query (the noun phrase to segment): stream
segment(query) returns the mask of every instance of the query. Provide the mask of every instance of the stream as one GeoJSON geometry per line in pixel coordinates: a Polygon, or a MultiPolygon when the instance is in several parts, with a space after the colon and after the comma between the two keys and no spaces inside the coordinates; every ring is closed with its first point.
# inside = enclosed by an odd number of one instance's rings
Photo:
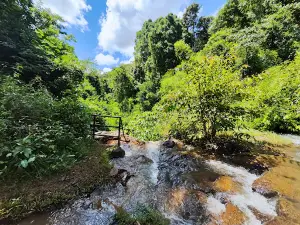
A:
{"type": "Polygon", "coordinates": [[[129,212],[133,212],[138,205],[145,205],[156,209],[163,213],[165,217],[169,218],[172,225],[183,225],[208,224],[214,221],[217,225],[227,209],[225,203],[230,202],[240,210],[246,218],[244,224],[255,225],[264,224],[256,216],[257,212],[272,218],[276,216],[276,198],[267,198],[257,193],[252,191],[252,184],[259,176],[248,172],[246,169],[230,165],[220,161],[197,159],[186,154],[179,154],[175,150],[163,148],[160,142],[148,142],[143,148],[136,146],[127,144],[121,145],[126,153],[125,158],[111,160],[115,166],[114,170],[125,173],[122,179],[126,181],[125,185],[122,181],[107,186],[98,188],[88,197],[80,199],[68,205],[61,209],[49,213],[34,215],[20,222],[19,225],[78,225],[82,224],[91,225],[108,225],[113,222],[113,218],[118,208],[122,208],[129,212]],[[215,186],[215,182],[221,177],[229,177],[237,187],[235,191],[221,192],[215,186]]]}

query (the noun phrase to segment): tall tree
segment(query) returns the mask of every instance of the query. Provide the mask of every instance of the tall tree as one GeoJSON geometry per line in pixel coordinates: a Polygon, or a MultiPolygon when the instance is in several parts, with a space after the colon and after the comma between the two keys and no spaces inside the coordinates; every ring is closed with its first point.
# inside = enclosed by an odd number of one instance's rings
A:
{"type": "Polygon", "coordinates": [[[197,52],[203,49],[205,45],[208,41],[210,37],[209,30],[209,28],[213,20],[213,17],[200,17],[198,21],[196,26],[195,41],[194,50],[197,52]]]}
{"type": "Polygon", "coordinates": [[[22,0],[18,1],[14,0],[4,0],[0,2],[0,72],[6,74],[11,74],[15,72],[27,71],[34,72],[32,74],[43,73],[49,65],[47,58],[42,49],[38,48],[37,44],[39,39],[35,31],[36,27],[36,19],[33,14],[32,11],[33,4],[31,0],[22,0]]]}
{"type": "Polygon", "coordinates": [[[193,38],[195,35],[195,29],[197,24],[198,18],[198,16],[200,8],[199,4],[195,3],[193,3],[188,7],[183,15],[182,22],[183,20],[183,24],[186,29],[193,34],[193,38]]]}
{"type": "Polygon", "coordinates": [[[49,11],[34,7],[32,0],[5,0],[0,2],[0,72],[9,75],[18,74],[20,79],[28,83],[39,77],[39,81],[43,84],[56,96],[62,96],[67,89],[71,89],[81,81],[83,77],[82,68],[74,52],[74,48],[67,42],[74,40],[72,36],[66,34],[61,24],[62,20],[59,16],[51,14],[49,11]]]}
{"type": "Polygon", "coordinates": [[[141,31],[138,32],[136,37],[135,56],[135,61],[134,78],[139,84],[140,93],[137,96],[140,103],[145,110],[151,110],[152,107],[156,102],[158,98],[157,91],[159,89],[161,77],[170,69],[176,67],[179,62],[178,58],[176,57],[174,44],[183,38],[183,30],[181,21],[177,16],[170,14],[165,17],[162,17],[153,22],[150,20],[145,22],[141,31]]]}

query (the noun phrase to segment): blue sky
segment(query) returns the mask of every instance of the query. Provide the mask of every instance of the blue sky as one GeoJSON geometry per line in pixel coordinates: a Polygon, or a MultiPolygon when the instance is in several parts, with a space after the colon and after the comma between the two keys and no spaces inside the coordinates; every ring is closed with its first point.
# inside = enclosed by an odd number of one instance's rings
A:
{"type": "MultiPolygon", "coordinates": [[[[186,7],[194,1],[202,5],[201,15],[215,15],[218,11],[226,2],[226,0],[199,0],[195,1],[189,0],[42,0],[42,4],[55,13],[60,15],[65,19],[68,33],[73,34],[77,41],[74,45],[76,53],[80,59],[89,59],[95,61],[101,70],[108,71],[121,63],[126,63],[133,59],[133,51],[135,34],[141,27],[144,21],[150,18],[154,20],[160,16],[164,16],[171,12],[177,15],[181,15],[186,7]]],[[[37,2],[41,0],[33,0],[37,2]]]]}

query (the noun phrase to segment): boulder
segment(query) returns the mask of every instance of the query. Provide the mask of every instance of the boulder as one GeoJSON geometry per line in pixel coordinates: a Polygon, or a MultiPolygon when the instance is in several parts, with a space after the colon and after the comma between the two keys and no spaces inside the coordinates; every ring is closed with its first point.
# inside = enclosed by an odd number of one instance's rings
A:
{"type": "Polygon", "coordinates": [[[241,190],[241,188],[240,184],[235,182],[231,177],[227,176],[220,176],[214,183],[214,187],[215,191],[220,192],[237,193],[241,190]]]}
{"type": "Polygon", "coordinates": [[[125,157],[125,152],[121,147],[117,147],[119,148],[113,150],[113,151],[110,152],[110,158],[114,159],[115,158],[121,158],[125,157]]]}
{"type": "Polygon", "coordinates": [[[277,210],[278,216],[285,219],[296,223],[299,222],[300,218],[300,203],[298,202],[292,202],[286,199],[282,198],[280,198],[277,204],[277,210]]]}
{"type": "Polygon", "coordinates": [[[227,203],[229,204],[226,204],[226,211],[221,214],[221,220],[223,225],[241,225],[245,223],[246,219],[246,217],[242,211],[237,207],[231,203],[227,203]]]}
{"type": "Polygon", "coordinates": [[[168,140],[163,143],[163,147],[164,146],[167,148],[171,148],[175,147],[175,143],[173,140],[172,141],[170,137],[169,140],[168,140]]]}
{"type": "Polygon", "coordinates": [[[252,188],[256,191],[268,197],[273,197],[278,194],[292,200],[300,202],[300,177],[299,168],[295,166],[291,165],[287,166],[283,165],[284,166],[279,166],[272,168],[268,171],[261,177],[254,182],[252,188]]]}

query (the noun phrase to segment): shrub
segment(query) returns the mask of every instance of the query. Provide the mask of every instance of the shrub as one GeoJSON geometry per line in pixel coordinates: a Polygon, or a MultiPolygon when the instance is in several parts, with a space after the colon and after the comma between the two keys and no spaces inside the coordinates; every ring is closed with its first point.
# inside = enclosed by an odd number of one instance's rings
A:
{"type": "Polygon", "coordinates": [[[2,175],[18,172],[25,172],[39,174],[47,173],[65,167],[69,165],[85,153],[86,148],[82,148],[82,144],[88,142],[87,138],[89,130],[89,117],[86,110],[74,99],[70,97],[55,101],[49,92],[42,88],[35,90],[29,85],[18,84],[15,80],[9,78],[4,80],[0,84],[0,142],[0,167],[2,175]]]}

